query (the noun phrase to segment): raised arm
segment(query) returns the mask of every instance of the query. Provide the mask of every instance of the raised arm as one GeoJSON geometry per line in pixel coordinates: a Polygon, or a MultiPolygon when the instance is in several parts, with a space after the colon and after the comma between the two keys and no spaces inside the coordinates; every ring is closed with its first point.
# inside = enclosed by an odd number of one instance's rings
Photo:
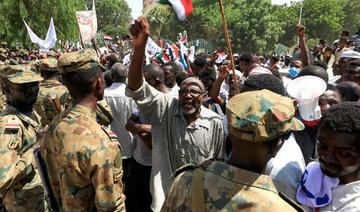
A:
{"type": "Polygon", "coordinates": [[[310,64],[310,58],[309,51],[306,40],[305,32],[305,28],[303,25],[299,24],[296,26],[296,30],[299,38],[299,44],[301,56],[301,60],[303,65],[303,67],[309,66],[310,64]]]}
{"type": "Polygon", "coordinates": [[[214,82],[210,91],[209,95],[214,101],[220,105],[223,105],[225,102],[219,95],[221,87],[221,86],[223,82],[229,75],[229,69],[226,67],[228,66],[220,66],[219,71],[219,75],[215,82],[214,82]]]}
{"type": "Polygon", "coordinates": [[[130,29],[130,32],[132,36],[132,40],[134,51],[131,62],[128,75],[128,86],[131,90],[135,91],[139,89],[141,86],[143,82],[143,75],[142,70],[145,53],[145,49],[148,37],[150,33],[150,28],[147,20],[145,17],[141,17],[136,20],[135,21],[132,25],[130,29]]]}

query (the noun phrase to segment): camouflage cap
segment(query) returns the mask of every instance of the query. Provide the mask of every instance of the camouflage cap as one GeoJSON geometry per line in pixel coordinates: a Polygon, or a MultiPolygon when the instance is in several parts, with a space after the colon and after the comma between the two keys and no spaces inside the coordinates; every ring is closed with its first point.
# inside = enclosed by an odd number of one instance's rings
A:
{"type": "Polygon", "coordinates": [[[31,64],[24,64],[20,65],[5,65],[3,69],[0,72],[0,76],[8,80],[13,83],[20,84],[33,82],[42,81],[43,79],[42,77],[31,70],[31,64]]]}
{"type": "Polygon", "coordinates": [[[59,71],[61,74],[80,71],[91,70],[95,68],[99,68],[99,58],[96,53],[95,50],[91,49],[84,49],[86,50],[82,50],[63,54],[58,60],[58,65],[59,71]]]}
{"type": "Polygon", "coordinates": [[[49,71],[54,71],[52,72],[58,71],[57,60],[58,59],[52,58],[48,58],[46,59],[42,59],[34,63],[34,67],[35,67],[37,71],[42,71],[40,70],[49,71]]]}
{"type": "Polygon", "coordinates": [[[295,108],[291,99],[277,94],[267,90],[262,90],[256,91],[245,92],[235,96],[227,103],[227,114],[229,133],[234,135],[239,138],[247,141],[258,142],[265,142],[270,141],[290,131],[300,131],[304,129],[304,125],[299,120],[294,117],[295,113],[295,108]]]}
{"type": "Polygon", "coordinates": [[[52,51],[50,51],[47,53],[47,57],[50,58],[57,58],[57,56],[56,52],[52,51]]]}

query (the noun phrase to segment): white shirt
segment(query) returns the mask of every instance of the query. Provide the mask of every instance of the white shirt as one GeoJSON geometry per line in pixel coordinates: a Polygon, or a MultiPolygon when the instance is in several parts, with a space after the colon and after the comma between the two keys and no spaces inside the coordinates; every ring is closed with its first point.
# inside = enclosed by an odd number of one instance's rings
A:
{"type": "Polygon", "coordinates": [[[283,145],[280,149],[275,158],[273,158],[269,161],[267,165],[265,174],[270,176],[278,190],[283,193],[288,197],[296,201],[295,197],[298,185],[301,183],[302,175],[306,168],[305,163],[302,152],[295,139],[295,137],[292,133],[288,140],[285,141],[283,145]]]}
{"type": "Polygon", "coordinates": [[[125,95],[126,84],[122,83],[113,83],[110,87],[106,88],[104,92],[104,98],[108,103],[113,113],[113,121],[111,125],[111,129],[117,136],[120,143],[122,147],[122,155],[123,159],[131,158],[135,149],[136,145],[132,134],[126,130],[125,126],[132,113],[134,112],[137,106],[133,100],[125,95]]]}
{"type": "Polygon", "coordinates": [[[166,94],[168,95],[176,98],[177,100],[178,98],[180,88],[176,83],[175,86],[173,88],[169,88],[169,92],[166,94]]]}
{"type": "MultiPolygon", "coordinates": [[[[139,163],[144,166],[152,166],[152,150],[147,147],[142,140],[139,135],[135,135],[136,141],[137,142],[135,151],[133,155],[134,159],[139,163]]],[[[139,117],[141,125],[142,124],[149,124],[139,111],[138,111],[133,114],[139,117]]]]}
{"type": "Polygon", "coordinates": [[[321,212],[335,211],[340,212],[356,212],[360,211],[360,181],[356,181],[351,183],[343,185],[339,185],[332,189],[332,199],[331,203],[324,207],[320,208],[321,212]]]}

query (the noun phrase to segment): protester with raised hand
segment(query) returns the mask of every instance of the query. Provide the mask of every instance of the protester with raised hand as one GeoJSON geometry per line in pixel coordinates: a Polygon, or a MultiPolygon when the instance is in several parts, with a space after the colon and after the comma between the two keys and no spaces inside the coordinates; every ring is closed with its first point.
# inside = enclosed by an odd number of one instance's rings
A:
{"type": "Polygon", "coordinates": [[[223,126],[219,116],[202,105],[205,88],[201,81],[195,78],[188,78],[184,80],[180,86],[179,95],[179,100],[173,97],[170,97],[158,91],[145,82],[142,70],[145,52],[145,48],[150,31],[149,25],[145,17],[141,17],[135,21],[130,30],[134,49],[133,56],[128,77],[128,85],[126,94],[134,99],[143,115],[152,125],[152,134],[153,140],[152,149],[153,147],[151,190],[153,197],[152,207],[154,211],[159,211],[168,192],[172,183],[171,177],[176,170],[187,163],[199,164],[206,160],[213,158],[224,158],[225,148],[223,126]]]}

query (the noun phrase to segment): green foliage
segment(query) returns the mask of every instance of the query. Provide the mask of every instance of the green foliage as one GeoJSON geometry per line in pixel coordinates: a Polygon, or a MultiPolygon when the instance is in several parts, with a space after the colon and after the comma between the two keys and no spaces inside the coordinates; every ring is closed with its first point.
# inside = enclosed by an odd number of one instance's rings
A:
{"type": "Polygon", "coordinates": [[[84,2],[81,0],[66,1],[68,0],[19,0],[15,1],[11,0],[0,0],[0,22],[2,26],[0,28],[0,39],[8,42],[9,44],[19,46],[21,45],[30,46],[30,39],[27,35],[27,31],[22,19],[24,19],[32,29],[40,38],[44,39],[50,22],[50,18],[53,16],[57,34],[59,40],[70,39],[76,38],[78,35],[78,29],[76,24],[75,13],[76,10],[83,8],[84,2]]]}
{"type": "MultiPolygon", "coordinates": [[[[230,38],[231,39],[234,52],[263,52],[273,48],[281,31],[281,24],[276,21],[276,16],[272,15],[272,6],[270,0],[225,0],[224,4],[227,20],[230,38]]],[[[161,34],[161,36],[175,40],[177,33],[187,29],[190,39],[202,38],[212,42],[217,48],[226,49],[226,45],[222,22],[218,1],[198,0],[193,1],[195,9],[192,15],[184,22],[177,21],[176,17],[169,7],[159,6],[152,10],[148,15],[154,34],[161,34]]]]}
{"type": "MultiPolygon", "coordinates": [[[[75,14],[75,11],[86,10],[85,3],[90,9],[92,6],[92,0],[15,0],[0,0],[0,21],[1,25],[0,30],[0,40],[4,40],[11,45],[16,46],[36,47],[31,42],[27,34],[26,28],[22,20],[23,19],[27,22],[30,27],[40,38],[44,39],[46,35],[50,21],[53,16],[56,29],[58,40],[77,40],[79,35],[75,14]]],[[[120,35],[127,34],[128,25],[131,19],[131,10],[125,0],[102,0],[95,2],[96,6],[98,22],[98,32],[120,35]]]]}
{"type": "MultiPolygon", "coordinates": [[[[271,0],[223,0],[228,26],[230,36],[234,52],[255,52],[262,53],[274,50],[276,43],[281,43],[289,47],[297,45],[296,26],[299,22],[300,9],[301,5],[299,2],[282,5],[271,5],[271,0]]],[[[175,40],[177,33],[187,29],[190,40],[194,40],[202,38],[211,42],[217,47],[222,49],[226,49],[226,45],[220,13],[218,1],[198,0],[193,0],[194,10],[193,14],[184,22],[179,22],[170,7],[161,5],[154,8],[148,15],[151,25],[153,34],[175,40]]],[[[353,34],[360,24],[360,0],[303,0],[303,7],[302,22],[306,27],[306,33],[308,37],[313,39],[323,38],[327,39],[329,43],[338,38],[339,32],[343,29],[347,29],[353,34]]]]}
{"type": "MultiPolygon", "coordinates": [[[[339,35],[341,30],[348,30],[352,35],[360,24],[360,0],[304,0],[303,7],[303,17],[302,22],[306,27],[306,33],[309,39],[315,40],[315,38],[325,38],[330,45],[339,35]]],[[[281,6],[277,6],[276,11],[276,15],[279,21],[283,23],[283,28],[284,32],[278,41],[288,46],[292,46],[297,44],[295,27],[299,20],[300,3],[290,4],[292,5],[281,6]]],[[[309,47],[313,47],[314,43],[313,41],[309,46],[309,47]]]]}
{"type": "Polygon", "coordinates": [[[343,25],[343,27],[345,30],[349,30],[351,32],[355,32],[360,26],[360,0],[347,0],[344,4],[343,10],[344,10],[345,17],[343,25]]]}
{"type": "MultiPolygon", "coordinates": [[[[129,24],[132,19],[131,14],[131,10],[126,1],[124,0],[99,0],[95,1],[98,24],[98,32],[103,33],[117,35],[124,35],[128,34],[128,30],[129,24]]],[[[86,0],[86,4],[89,9],[93,8],[92,7],[92,0],[86,0]]]]}

